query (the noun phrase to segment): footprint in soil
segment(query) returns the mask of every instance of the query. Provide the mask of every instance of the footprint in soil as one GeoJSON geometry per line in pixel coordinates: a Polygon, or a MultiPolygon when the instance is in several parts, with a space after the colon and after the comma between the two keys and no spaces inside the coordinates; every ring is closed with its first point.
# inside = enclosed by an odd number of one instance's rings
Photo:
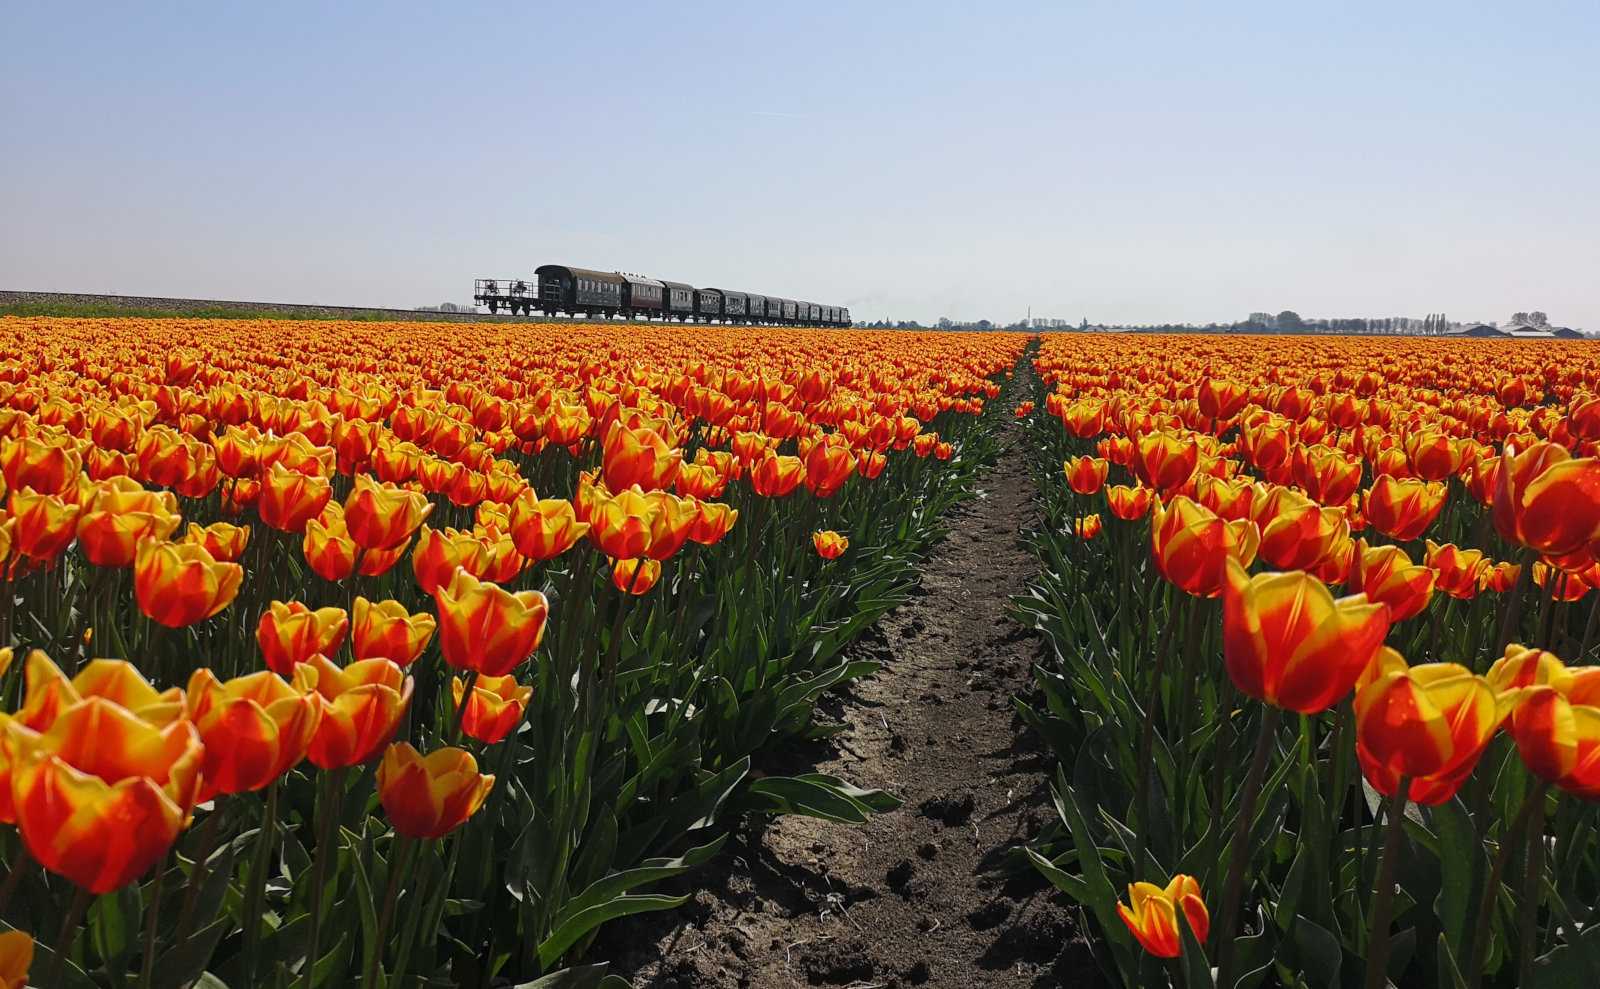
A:
{"type": "Polygon", "coordinates": [[[996,900],[968,913],[967,919],[972,928],[979,931],[988,930],[997,926],[1005,921],[1011,914],[1011,906],[1005,902],[996,900]]]}
{"type": "Polygon", "coordinates": [[[951,827],[961,826],[969,820],[975,808],[975,800],[971,792],[955,796],[944,796],[931,798],[922,802],[917,809],[921,816],[935,820],[951,827]]]}
{"type": "Polygon", "coordinates": [[[845,985],[871,980],[875,973],[875,965],[867,956],[865,943],[858,939],[820,944],[808,948],[802,958],[801,967],[810,985],[845,985]]]}

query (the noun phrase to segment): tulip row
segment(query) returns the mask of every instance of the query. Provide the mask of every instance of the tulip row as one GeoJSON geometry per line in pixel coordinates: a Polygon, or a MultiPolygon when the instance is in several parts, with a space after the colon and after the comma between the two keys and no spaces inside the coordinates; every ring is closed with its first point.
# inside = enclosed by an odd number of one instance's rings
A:
{"type": "Polygon", "coordinates": [[[1038,870],[1086,908],[1102,938],[1097,956],[1106,978],[1127,986],[1565,986],[1585,984],[1600,967],[1595,908],[1600,892],[1600,666],[1596,622],[1600,581],[1600,360],[1587,348],[1335,340],[1154,340],[1077,337],[1047,341],[1037,362],[1046,383],[1027,410],[1046,522],[1034,536],[1041,576],[1018,610],[1055,644],[1023,714],[1061,757],[1055,792],[1059,816],[1028,852],[1038,870]]]}
{"type": "Polygon", "coordinates": [[[596,985],[599,969],[574,966],[605,921],[682,902],[643,888],[705,862],[739,814],[804,813],[857,823],[896,801],[818,773],[787,777],[754,772],[784,742],[809,735],[817,696],[874,668],[843,656],[852,637],[906,593],[917,556],[993,450],[991,402],[1024,347],[1020,337],[542,327],[312,324],[137,320],[0,320],[0,341],[29,341],[0,370],[0,822],[7,873],[0,883],[0,921],[28,934],[35,981],[45,985],[487,985],[504,978],[596,985]]]}

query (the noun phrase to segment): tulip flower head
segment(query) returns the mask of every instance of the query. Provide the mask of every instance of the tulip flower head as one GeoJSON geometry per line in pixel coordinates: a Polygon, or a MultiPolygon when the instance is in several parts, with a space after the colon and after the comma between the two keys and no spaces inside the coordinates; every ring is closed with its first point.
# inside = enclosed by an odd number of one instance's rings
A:
{"type": "Polygon", "coordinates": [[[1482,575],[1491,565],[1480,549],[1461,549],[1453,544],[1438,545],[1429,539],[1426,543],[1425,564],[1436,572],[1435,587],[1449,596],[1469,601],[1480,593],[1482,575]]]}
{"type": "Polygon", "coordinates": [[[198,792],[204,747],[193,724],[181,718],[159,729],[109,700],[93,696],[65,710],[41,733],[12,730],[8,742],[12,755],[12,792],[19,831],[30,853],[42,865],[95,895],[114,891],[143,875],[167,852],[187,820],[198,792]]]}
{"type": "Polygon", "coordinates": [[[347,533],[358,545],[366,549],[389,549],[406,543],[434,509],[424,494],[400,488],[391,483],[381,483],[364,474],[357,474],[354,481],[354,488],[344,504],[344,517],[347,533]]]}
{"type": "Polygon", "coordinates": [[[1105,482],[1110,464],[1104,459],[1091,457],[1078,457],[1064,461],[1063,468],[1069,487],[1079,495],[1092,495],[1100,491],[1105,482]]]}
{"type": "Polygon", "coordinates": [[[1154,497],[1153,489],[1137,486],[1112,485],[1104,488],[1109,511],[1118,518],[1127,521],[1139,520],[1149,513],[1154,497]]]}
{"type": "Polygon", "coordinates": [[[187,690],[188,714],[205,746],[200,803],[220,793],[233,794],[260,790],[288,772],[303,759],[322,718],[322,705],[315,689],[313,667],[297,666],[292,685],[270,671],[261,671],[223,683],[208,668],[194,671],[187,690]]]}
{"type": "Polygon", "coordinates": [[[1496,691],[1490,681],[1457,664],[1438,663],[1407,667],[1394,651],[1385,647],[1384,671],[1357,693],[1354,704],[1357,733],[1357,757],[1364,774],[1375,789],[1387,796],[1394,794],[1401,777],[1411,777],[1407,797],[1420,804],[1439,804],[1454,796],[1511,710],[1515,694],[1496,691]]]}
{"type": "MultiPolygon", "coordinates": [[[[533,687],[520,685],[513,675],[501,677],[479,676],[474,683],[461,720],[463,733],[486,744],[496,744],[505,738],[520,722],[533,692],[533,687]]],[[[454,706],[459,709],[466,694],[466,683],[459,677],[452,677],[452,695],[454,706]]]]}
{"type": "Polygon", "coordinates": [[[392,744],[386,751],[377,771],[377,787],[380,800],[391,823],[399,834],[416,839],[433,839],[443,837],[472,817],[482,806],[495,781],[495,776],[478,774],[476,760],[465,749],[446,747],[424,756],[406,742],[392,744]]]}
{"type": "Polygon", "coordinates": [[[436,628],[436,618],[426,613],[411,614],[399,601],[390,600],[374,603],[359,595],[353,603],[350,640],[352,655],[357,660],[384,658],[403,668],[414,662],[431,641],[436,628]]]}
{"type": "Polygon", "coordinates": [[[548,613],[547,601],[541,592],[529,590],[512,593],[491,582],[481,581],[463,569],[458,569],[452,581],[435,592],[441,651],[446,662],[457,670],[472,671],[489,676],[504,676],[528,658],[537,647],[542,637],[548,613]]]}
{"type": "Polygon", "coordinates": [[[1349,694],[1356,681],[1381,646],[1390,626],[1388,607],[1361,594],[1336,600],[1326,586],[1305,572],[1269,573],[1252,577],[1236,560],[1228,559],[1223,594],[1223,634],[1225,663],[1232,681],[1242,693],[1275,706],[1305,714],[1322,712],[1349,694]]]}
{"type": "Polygon", "coordinates": [[[812,533],[812,540],[815,550],[820,557],[827,560],[836,559],[845,552],[849,545],[849,538],[833,530],[820,530],[812,533]]]}
{"type": "Polygon", "coordinates": [[[25,989],[27,984],[34,953],[34,941],[30,935],[21,931],[14,930],[0,933],[0,989],[25,989]]]}
{"type": "Polygon", "coordinates": [[[1208,598],[1221,594],[1224,579],[1223,561],[1228,558],[1247,566],[1254,561],[1259,544],[1259,531],[1252,520],[1224,521],[1185,496],[1176,496],[1167,506],[1156,509],[1151,524],[1152,557],[1157,571],[1167,580],[1191,595],[1208,598]]]}
{"type": "Polygon", "coordinates": [[[661,561],[647,558],[615,560],[612,567],[612,582],[616,589],[626,594],[640,596],[651,590],[661,577],[661,561]]]}
{"type": "Polygon", "coordinates": [[[1370,525],[1381,533],[1402,542],[1418,539],[1438,516],[1446,501],[1448,490],[1442,483],[1397,478],[1390,475],[1379,475],[1366,493],[1363,502],[1363,512],[1370,525]]]}
{"type": "Polygon", "coordinates": [[[1139,944],[1151,955],[1162,958],[1176,958],[1181,954],[1182,944],[1177,922],[1177,911],[1181,909],[1196,940],[1203,943],[1209,934],[1209,914],[1204,904],[1198,883],[1192,876],[1179,874],[1164,888],[1143,881],[1129,885],[1129,904],[1117,904],[1117,913],[1139,944]]]}
{"type": "Polygon", "coordinates": [[[136,600],[141,611],[153,620],[168,627],[177,628],[188,626],[217,614],[233,601],[243,581],[243,569],[239,564],[217,562],[202,544],[185,544],[147,540],[138,545],[134,565],[134,583],[136,600]]]}
{"type": "Polygon", "coordinates": [[[1413,564],[1399,546],[1370,546],[1363,539],[1357,545],[1349,582],[1351,589],[1366,595],[1369,600],[1381,602],[1389,606],[1391,623],[1398,623],[1420,614],[1431,600],[1436,573],[1427,566],[1413,564]]]}
{"type": "Polygon", "coordinates": [[[286,603],[273,600],[258,622],[256,637],[258,645],[268,668],[280,676],[293,677],[297,665],[305,662],[318,653],[328,656],[335,654],[344,640],[349,627],[348,615],[342,608],[326,607],[314,610],[297,601],[286,603]]]}
{"type": "Polygon", "coordinates": [[[411,700],[414,682],[399,666],[386,659],[359,660],[341,668],[321,654],[312,656],[307,665],[315,671],[315,688],[322,701],[323,714],[307,749],[307,758],[320,769],[335,769],[366,762],[391,739],[411,700]]]}
{"type": "Polygon", "coordinates": [[[564,553],[589,531],[590,523],[578,521],[572,503],[564,499],[538,499],[531,489],[524,492],[513,502],[508,522],[510,531],[518,551],[530,560],[538,562],[552,559],[564,553]]]}

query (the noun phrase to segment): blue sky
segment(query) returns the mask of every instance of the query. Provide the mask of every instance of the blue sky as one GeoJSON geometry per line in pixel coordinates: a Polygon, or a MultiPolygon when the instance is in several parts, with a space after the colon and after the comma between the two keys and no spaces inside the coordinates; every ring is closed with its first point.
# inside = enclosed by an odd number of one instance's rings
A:
{"type": "Polygon", "coordinates": [[[1252,310],[1294,309],[1307,316],[1448,313],[1457,318],[1504,319],[1514,310],[1544,309],[1554,322],[1600,329],[1600,110],[1600,5],[1588,3],[815,3],[7,5],[0,18],[8,43],[0,74],[0,287],[403,306],[467,299],[474,275],[514,275],[553,260],[849,305],[857,317],[1012,319],[1025,313],[1098,321],[1233,320],[1252,310]]]}

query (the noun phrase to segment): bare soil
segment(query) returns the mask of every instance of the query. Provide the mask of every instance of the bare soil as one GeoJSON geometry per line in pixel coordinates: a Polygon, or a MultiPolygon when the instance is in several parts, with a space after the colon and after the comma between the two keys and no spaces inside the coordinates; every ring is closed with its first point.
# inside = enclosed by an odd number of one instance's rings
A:
{"type": "Polygon", "coordinates": [[[611,924],[590,954],[642,989],[818,986],[953,989],[1098,985],[1099,979],[1077,926],[1077,911],[1011,854],[1052,816],[1047,784],[1053,761],[1015,716],[1011,698],[1030,693],[1030,667],[1046,645],[1008,616],[1008,599],[1022,591],[1037,565],[1018,534],[1038,520],[1018,423],[1007,421],[1001,454],[981,480],[982,494],[954,510],[948,537],[931,552],[915,595],[851,646],[857,655],[884,663],[878,674],[825,701],[819,716],[845,725],[829,743],[797,747],[766,772],[822,771],[897,794],[905,806],[859,827],[789,816],[735,836],[718,860],[683,879],[678,891],[694,893],[680,911],[611,924]]]}

